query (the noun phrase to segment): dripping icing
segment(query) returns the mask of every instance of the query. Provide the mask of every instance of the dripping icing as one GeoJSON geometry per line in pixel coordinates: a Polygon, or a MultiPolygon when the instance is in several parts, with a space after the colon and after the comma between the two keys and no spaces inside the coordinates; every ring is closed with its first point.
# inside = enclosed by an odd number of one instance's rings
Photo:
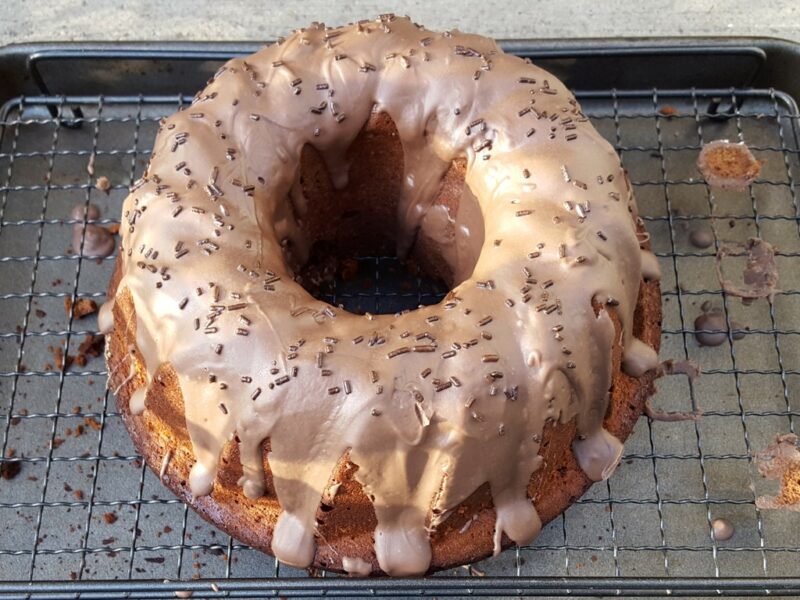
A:
{"type": "Polygon", "coordinates": [[[114,322],[113,313],[114,299],[109,299],[104,303],[102,304],[99,310],[97,319],[99,332],[107,336],[113,330],[114,322]]]}

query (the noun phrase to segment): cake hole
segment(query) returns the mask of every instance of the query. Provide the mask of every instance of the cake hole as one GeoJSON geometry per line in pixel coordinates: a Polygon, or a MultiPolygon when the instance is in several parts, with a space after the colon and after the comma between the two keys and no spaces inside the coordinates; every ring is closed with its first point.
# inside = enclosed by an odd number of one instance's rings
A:
{"type": "Polygon", "coordinates": [[[423,273],[413,262],[403,261],[393,256],[363,256],[351,258],[327,260],[322,268],[327,270],[321,273],[311,260],[311,266],[303,271],[301,283],[315,297],[336,306],[340,305],[349,312],[357,314],[392,314],[405,310],[414,310],[420,305],[429,305],[439,303],[450,288],[440,279],[423,273]]]}
{"type": "Polygon", "coordinates": [[[294,191],[287,200],[302,229],[303,245],[309,248],[307,261],[302,265],[295,265],[298,282],[315,297],[353,313],[390,314],[440,302],[450,289],[471,274],[484,241],[484,225],[477,202],[464,182],[465,162],[459,159],[451,165],[442,182],[436,199],[417,233],[408,256],[399,259],[396,251],[401,224],[398,220],[398,206],[403,187],[403,150],[395,124],[386,113],[374,113],[347,152],[348,184],[340,189],[335,189],[323,156],[311,145],[304,146],[300,169],[294,191]],[[453,250],[457,246],[460,253],[457,257],[453,250]]]}

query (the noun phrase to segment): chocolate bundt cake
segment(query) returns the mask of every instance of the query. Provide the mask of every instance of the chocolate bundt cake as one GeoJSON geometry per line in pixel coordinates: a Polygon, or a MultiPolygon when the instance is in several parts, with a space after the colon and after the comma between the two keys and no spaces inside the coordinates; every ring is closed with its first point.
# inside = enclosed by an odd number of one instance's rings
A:
{"type": "Polygon", "coordinates": [[[513,544],[525,544],[596,481],[611,475],[652,387],[660,334],[658,267],[636,208],[629,181],[612,147],[597,133],[563,83],[528,61],[503,53],[493,41],[476,35],[431,32],[404,18],[388,15],[336,29],[314,24],[248,57],[229,60],[187,108],[162,121],[148,169],[124,201],[121,248],[100,321],[107,338],[109,381],[136,447],[171,490],[219,528],[289,564],[364,574],[419,574],[480,559],[513,544]],[[296,279],[318,249],[341,256],[388,252],[412,259],[451,289],[441,302],[396,314],[358,315],[316,299],[296,279]]]}

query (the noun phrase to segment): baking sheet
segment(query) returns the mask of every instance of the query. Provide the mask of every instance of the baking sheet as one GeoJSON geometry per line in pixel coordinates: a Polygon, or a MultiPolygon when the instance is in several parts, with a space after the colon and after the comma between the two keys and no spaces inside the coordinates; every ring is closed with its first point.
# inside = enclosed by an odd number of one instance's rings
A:
{"type": "MultiPolygon", "coordinates": [[[[694,359],[705,372],[692,386],[683,377],[662,378],[654,404],[664,410],[704,409],[706,415],[698,422],[638,422],[621,465],[610,481],[599,483],[561,517],[548,525],[534,544],[440,576],[698,576],[794,577],[798,569],[797,513],[756,510],[754,496],[775,491],[775,483],[762,481],[748,459],[751,452],[767,445],[776,434],[795,430],[800,370],[800,262],[798,110],[789,97],[769,91],[653,90],[628,94],[594,93],[580,98],[586,112],[623,158],[661,265],[664,317],[661,358],[694,359]],[[713,224],[719,242],[742,241],[756,235],[777,246],[782,291],[771,302],[762,299],[749,306],[722,294],[714,270],[715,247],[702,251],[688,243],[688,231],[702,222],[713,224]],[[760,179],[745,193],[710,191],[700,180],[694,165],[701,143],[720,138],[745,140],[764,165],[760,179]],[[713,348],[699,347],[691,331],[701,304],[708,299],[751,330],[741,339],[713,348]],[[726,543],[713,540],[709,523],[719,516],[732,521],[737,533],[726,543]],[[732,117],[721,119],[707,114],[711,98],[721,98],[721,111],[738,106],[732,117]]],[[[241,545],[202,521],[169,493],[137,457],[108,391],[101,357],[63,371],[55,368],[50,346],[67,345],[70,353],[97,328],[95,317],[68,319],[63,299],[85,297],[101,302],[115,259],[89,260],[67,253],[73,225],[68,216],[76,204],[95,203],[101,210],[100,224],[116,223],[128,186],[146,165],[159,117],[179,108],[179,98],[105,98],[84,99],[31,98],[6,105],[0,147],[0,417],[0,440],[4,454],[13,448],[22,471],[14,480],[0,480],[0,580],[34,580],[131,578],[220,580],[231,577],[303,577],[309,575],[241,545]],[[83,110],[80,128],[67,127],[77,104],[83,110]],[[107,195],[93,186],[101,174],[113,184],[107,195]],[[47,109],[54,105],[65,120],[53,119],[47,109]]],[[[391,281],[393,262],[364,258],[360,268],[373,281],[391,281]],[[385,274],[370,273],[377,264],[385,274]]],[[[353,300],[363,308],[389,288],[360,286],[353,300]]],[[[741,258],[724,263],[732,274],[741,268],[741,258]]],[[[409,308],[421,299],[405,287],[409,308]]],[[[336,301],[349,302],[347,289],[338,288],[336,301]]]]}

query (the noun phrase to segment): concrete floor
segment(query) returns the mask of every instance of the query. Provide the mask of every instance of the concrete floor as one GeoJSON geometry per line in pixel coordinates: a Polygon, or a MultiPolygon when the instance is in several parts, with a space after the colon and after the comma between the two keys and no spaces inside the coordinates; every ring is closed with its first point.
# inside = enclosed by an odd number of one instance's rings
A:
{"type": "Polygon", "coordinates": [[[1,0],[0,5],[0,45],[32,41],[103,40],[270,40],[317,19],[333,25],[388,12],[405,13],[429,27],[436,29],[458,28],[499,38],[530,37],[534,38],[692,35],[775,36],[800,42],[800,3],[789,0],[674,0],[667,2],[650,2],[638,0],[572,0],[565,2],[530,0],[441,0],[410,0],[404,3],[370,0],[351,0],[346,3],[327,0],[311,0],[278,2],[267,0],[220,0],[205,2],[194,0],[1,0]]]}

